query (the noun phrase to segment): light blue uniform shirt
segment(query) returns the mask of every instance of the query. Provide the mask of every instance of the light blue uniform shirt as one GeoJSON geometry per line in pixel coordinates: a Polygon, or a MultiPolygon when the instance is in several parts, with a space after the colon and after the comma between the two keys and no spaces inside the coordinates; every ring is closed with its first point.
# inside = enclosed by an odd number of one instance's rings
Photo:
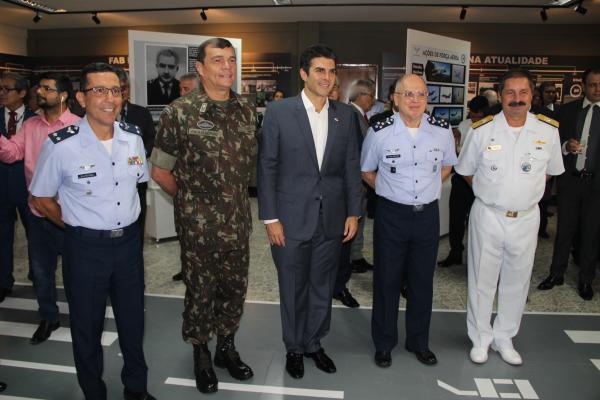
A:
{"type": "Polygon", "coordinates": [[[394,115],[370,128],[363,144],[361,158],[361,171],[366,172],[377,171],[375,190],[377,194],[391,201],[407,205],[416,205],[427,204],[439,198],[441,194],[441,170],[443,166],[451,166],[456,164],[455,141],[448,123],[444,120],[436,119],[424,114],[414,139],[398,114],[394,115]]]}
{"type": "Polygon", "coordinates": [[[100,230],[109,230],[123,228],[136,221],[140,212],[140,203],[136,185],[140,182],[147,182],[149,177],[142,137],[135,133],[140,131],[135,125],[115,122],[111,156],[97,138],[89,125],[87,118],[83,118],[77,124],[51,134],[44,144],[36,167],[30,188],[32,195],[38,197],[54,197],[58,192],[62,213],[62,217],[65,224],[100,230]]]}

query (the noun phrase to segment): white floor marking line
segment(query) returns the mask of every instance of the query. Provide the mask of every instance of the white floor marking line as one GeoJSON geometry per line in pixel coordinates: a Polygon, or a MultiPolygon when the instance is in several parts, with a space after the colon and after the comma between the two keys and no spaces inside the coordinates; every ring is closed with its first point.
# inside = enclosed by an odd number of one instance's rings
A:
{"type": "Polygon", "coordinates": [[[585,344],[600,344],[600,331],[591,331],[569,330],[565,330],[565,332],[570,338],[574,343],[585,344]]]}
{"type": "Polygon", "coordinates": [[[477,396],[480,394],[476,391],[464,390],[460,390],[453,387],[439,380],[437,382],[438,386],[456,395],[461,396],[477,396]]]}
{"type": "MultiPolygon", "coordinates": [[[[219,390],[224,390],[246,392],[270,394],[294,396],[310,397],[334,399],[344,399],[344,392],[342,391],[321,390],[284,387],[260,385],[254,385],[231,383],[223,382],[219,382],[219,390]]],[[[168,377],[165,381],[165,384],[192,387],[196,387],[195,380],[168,377]]]]}
{"type": "Polygon", "coordinates": [[[521,399],[521,397],[519,393],[500,393],[500,398],[507,399],[521,399]]]}
{"type": "MultiPolygon", "coordinates": [[[[4,301],[0,304],[0,308],[12,309],[30,311],[38,311],[38,304],[35,299],[31,299],[11,297],[6,297],[4,301]]],[[[64,302],[57,302],[60,314],[69,314],[69,308],[68,303],[64,302]]],[[[114,319],[114,314],[111,306],[107,306],[106,311],[105,318],[114,319]]]]}
{"type": "Polygon", "coordinates": [[[600,369],[600,359],[592,359],[590,360],[599,371],[600,369]]]}
{"type": "MultiPolygon", "coordinates": [[[[9,336],[31,338],[38,326],[33,324],[23,323],[8,321],[0,321],[0,336],[9,336]]],[[[68,342],[72,342],[71,332],[69,328],[59,328],[54,331],[48,339],[52,341],[68,342]]],[[[103,331],[101,342],[102,346],[111,346],[119,336],[116,332],[103,331]]]]}
{"type": "Polygon", "coordinates": [[[498,398],[498,394],[495,389],[494,385],[491,379],[479,378],[475,378],[474,380],[478,391],[480,395],[480,397],[485,398],[498,398]]]}
{"type": "Polygon", "coordinates": [[[535,391],[531,384],[528,380],[514,379],[514,383],[517,387],[522,396],[523,399],[532,400],[539,400],[539,397],[535,391]]]}
{"type": "Polygon", "coordinates": [[[44,400],[42,399],[31,398],[11,396],[5,395],[0,395],[0,400],[44,400]]]}
{"type": "Polygon", "coordinates": [[[76,374],[76,370],[75,367],[61,365],[42,363],[29,362],[14,360],[0,359],[0,366],[14,367],[21,368],[59,372],[74,374],[76,374]]]}
{"type": "Polygon", "coordinates": [[[494,384],[503,385],[512,385],[513,383],[512,379],[493,379],[494,384]]]}

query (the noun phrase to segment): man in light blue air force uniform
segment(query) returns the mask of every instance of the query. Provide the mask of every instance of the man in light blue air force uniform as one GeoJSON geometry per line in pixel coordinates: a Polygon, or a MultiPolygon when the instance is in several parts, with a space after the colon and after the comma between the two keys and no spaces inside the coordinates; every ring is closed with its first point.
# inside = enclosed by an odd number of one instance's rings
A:
{"type": "Polygon", "coordinates": [[[374,259],[372,335],[376,350],[375,361],[379,367],[391,366],[391,351],[398,342],[397,322],[400,290],[407,283],[407,303],[405,349],[414,353],[419,361],[427,365],[438,363],[436,357],[429,347],[429,329],[432,305],[433,277],[437,256],[439,236],[439,215],[438,202],[441,192],[442,182],[446,179],[457,160],[452,132],[447,121],[426,115],[427,99],[427,86],[421,77],[410,74],[399,79],[395,84],[394,101],[398,112],[370,128],[363,146],[361,164],[363,179],[375,190],[378,197],[374,227],[374,259]]]}
{"type": "Polygon", "coordinates": [[[126,400],[154,400],[147,390],[147,370],[142,347],[144,328],[144,287],[142,245],[137,219],[140,212],[140,202],[136,185],[149,179],[141,131],[136,125],[114,122],[122,104],[121,89],[116,69],[106,63],[94,63],[84,67],[77,99],[86,110],[86,116],[79,123],[50,134],[43,147],[30,187],[36,209],[57,225],[65,229],[63,256],[63,277],[70,313],[70,324],[77,377],[86,400],[107,400],[106,386],[102,379],[103,362],[101,341],[107,296],[113,307],[124,365],[121,375],[126,400]]]}

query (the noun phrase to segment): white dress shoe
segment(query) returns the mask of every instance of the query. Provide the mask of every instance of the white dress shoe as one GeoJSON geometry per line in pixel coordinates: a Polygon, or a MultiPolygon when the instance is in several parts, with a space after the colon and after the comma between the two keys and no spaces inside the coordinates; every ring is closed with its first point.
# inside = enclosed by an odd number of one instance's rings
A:
{"type": "Polygon", "coordinates": [[[485,363],[488,359],[488,350],[487,348],[479,347],[473,347],[470,352],[470,358],[474,363],[481,364],[485,363]]]}
{"type": "Polygon", "coordinates": [[[513,365],[522,365],[523,361],[519,353],[513,348],[507,347],[499,348],[492,343],[492,349],[500,354],[501,358],[507,363],[513,365]]]}

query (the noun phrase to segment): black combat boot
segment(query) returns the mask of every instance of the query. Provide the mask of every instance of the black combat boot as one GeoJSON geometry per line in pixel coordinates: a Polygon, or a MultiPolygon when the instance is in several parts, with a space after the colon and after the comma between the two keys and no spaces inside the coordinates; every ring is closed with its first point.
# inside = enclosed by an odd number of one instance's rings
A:
{"type": "Polygon", "coordinates": [[[251,368],[241,360],[238,352],[236,351],[234,343],[234,335],[233,334],[226,336],[219,335],[217,341],[217,346],[214,361],[215,366],[222,368],[226,368],[232,377],[238,380],[247,380],[253,377],[253,372],[251,368]]]}
{"type": "Polygon", "coordinates": [[[203,393],[213,393],[218,391],[218,381],[212,366],[211,354],[206,343],[201,343],[203,344],[193,346],[194,350],[194,371],[197,389],[203,393]]]}

